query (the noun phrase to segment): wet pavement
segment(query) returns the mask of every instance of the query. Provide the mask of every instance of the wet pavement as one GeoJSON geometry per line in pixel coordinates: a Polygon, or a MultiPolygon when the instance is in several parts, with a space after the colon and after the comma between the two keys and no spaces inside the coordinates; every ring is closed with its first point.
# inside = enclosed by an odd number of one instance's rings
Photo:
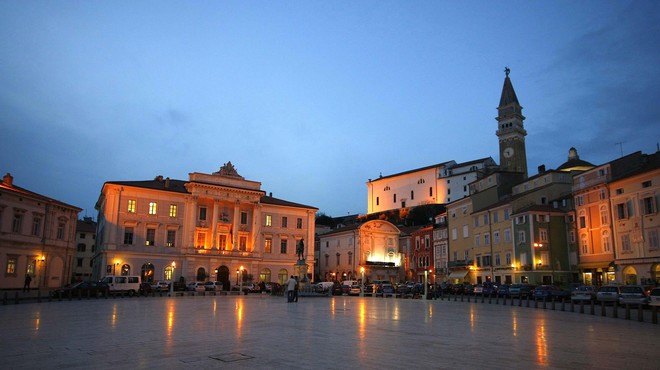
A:
{"type": "Polygon", "coordinates": [[[405,369],[420,367],[436,369],[527,369],[531,368],[562,369],[588,368],[601,369],[660,369],[660,354],[657,344],[660,339],[660,325],[586,314],[471,302],[357,297],[301,297],[299,303],[287,303],[285,298],[262,295],[243,296],[216,296],[150,297],[31,303],[0,306],[1,323],[0,348],[3,369],[62,368],[99,369],[134,368],[187,369],[336,369],[343,368],[378,369],[405,369]]]}

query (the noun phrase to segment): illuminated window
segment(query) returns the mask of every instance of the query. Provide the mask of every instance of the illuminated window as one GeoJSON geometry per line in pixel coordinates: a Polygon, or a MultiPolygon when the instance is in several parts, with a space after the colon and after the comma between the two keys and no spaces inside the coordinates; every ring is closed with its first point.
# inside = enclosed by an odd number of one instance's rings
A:
{"type": "Polygon", "coordinates": [[[200,232],[197,234],[197,242],[196,244],[197,248],[204,248],[205,246],[206,233],[200,232]]]}
{"type": "Polygon", "coordinates": [[[164,279],[167,280],[172,280],[173,276],[173,268],[170,266],[166,266],[168,267],[165,267],[164,275],[164,279]]]}
{"type": "Polygon", "coordinates": [[[264,253],[272,253],[272,239],[270,238],[266,238],[264,242],[264,253]]]}
{"type": "Polygon", "coordinates": [[[221,250],[227,250],[227,235],[225,234],[219,234],[218,239],[218,249],[221,250]]]}
{"type": "Polygon", "coordinates": [[[266,215],[265,224],[265,226],[269,226],[268,227],[272,226],[272,215],[266,215]]]}
{"type": "Polygon", "coordinates": [[[177,205],[173,204],[171,204],[169,208],[169,216],[172,217],[176,217],[177,215],[177,205]]]}
{"type": "Polygon", "coordinates": [[[157,213],[157,203],[155,202],[150,202],[149,205],[149,214],[152,215],[156,215],[157,213]]]}
{"type": "Polygon", "coordinates": [[[6,267],[6,275],[11,275],[15,276],[17,275],[16,271],[17,257],[13,256],[8,256],[6,267]]]}
{"type": "Polygon", "coordinates": [[[135,213],[136,211],[136,200],[130,200],[129,198],[128,203],[128,205],[127,212],[131,213],[135,213]]]}

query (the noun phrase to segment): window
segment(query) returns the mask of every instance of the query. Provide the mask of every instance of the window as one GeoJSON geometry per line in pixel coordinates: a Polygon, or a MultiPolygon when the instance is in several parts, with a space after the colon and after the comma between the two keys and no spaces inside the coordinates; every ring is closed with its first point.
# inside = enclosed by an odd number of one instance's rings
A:
{"type": "Polygon", "coordinates": [[[353,262],[353,256],[352,252],[348,252],[347,257],[348,257],[347,262],[349,266],[352,266],[353,262]]]}
{"type": "Polygon", "coordinates": [[[272,226],[272,215],[266,215],[265,224],[265,226],[270,227],[272,226]]]}
{"type": "Polygon", "coordinates": [[[508,209],[504,209],[504,220],[509,220],[510,218],[510,210],[508,209]]]}
{"type": "Polygon", "coordinates": [[[77,258],[77,267],[82,267],[83,265],[83,258],[77,258]]]}
{"type": "Polygon", "coordinates": [[[132,245],[133,243],[134,231],[133,227],[127,227],[125,228],[124,237],[124,244],[128,245],[132,245]]]}
{"type": "Polygon", "coordinates": [[[466,238],[469,236],[469,230],[467,225],[463,225],[463,237],[466,238]]]}
{"type": "Polygon", "coordinates": [[[286,254],[287,252],[287,248],[288,240],[286,239],[282,239],[281,242],[280,249],[280,253],[282,254],[286,254]]]}
{"type": "Polygon", "coordinates": [[[493,214],[493,222],[495,223],[499,222],[499,213],[498,211],[494,211],[493,214]]]}
{"type": "Polygon", "coordinates": [[[411,200],[414,200],[414,192],[415,191],[411,190],[410,195],[411,200]]]}
{"type": "Polygon", "coordinates": [[[648,180],[650,181],[646,181],[642,182],[642,186],[643,188],[647,188],[652,186],[652,181],[648,180]]]}
{"type": "Polygon", "coordinates": [[[617,215],[617,219],[622,220],[620,219],[625,219],[627,218],[627,214],[626,205],[623,203],[621,203],[616,205],[617,215]]]}
{"type": "Polygon", "coordinates": [[[660,241],[658,229],[653,229],[648,231],[647,236],[649,249],[654,250],[660,248],[660,241]]]}
{"type": "Polygon", "coordinates": [[[507,229],[504,230],[504,238],[505,242],[510,242],[511,240],[511,230],[507,228],[507,229]]]}
{"type": "Polygon", "coordinates": [[[240,221],[241,225],[247,225],[248,223],[248,213],[246,212],[241,212],[240,217],[240,221]]]}
{"type": "Polygon", "coordinates": [[[599,193],[599,198],[600,200],[604,200],[608,197],[606,197],[606,193],[605,189],[601,189],[599,193]]]}
{"type": "Polygon", "coordinates": [[[198,232],[197,237],[196,247],[199,248],[203,248],[205,247],[206,233],[202,232],[198,232]]]}
{"type": "Polygon", "coordinates": [[[155,202],[150,202],[149,205],[149,214],[152,215],[156,215],[157,213],[157,203],[155,202]]]}
{"type": "Polygon", "coordinates": [[[491,266],[492,262],[491,261],[491,256],[489,255],[485,255],[487,256],[483,256],[482,261],[484,266],[491,266]]]}
{"type": "Polygon", "coordinates": [[[376,197],[376,204],[378,207],[379,203],[379,197],[376,197]]]}
{"type": "Polygon", "coordinates": [[[297,218],[296,227],[298,229],[302,229],[303,225],[303,221],[302,218],[297,218]]]}
{"type": "Polygon", "coordinates": [[[466,261],[469,260],[469,252],[470,251],[466,250],[464,252],[464,258],[466,261]]]}
{"type": "Polygon", "coordinates": [[[21,213],[15,213],[14,216],[12,226],[12,232],[16,233],[20,233],[22,228],[23,214],[21,213]]]}
{"type": "Polygon", "coordinates": [[[127,212],[131,213],[135,213],[136,211],[136,200],[130,200],[129,198],[128,203],[127,212]]]}
{"type": "Polygon", "coordinates": [[[479,218],[478,216],[474,216],[474,225],[475,227],[479,227],[479,218]]]}
{"type": "Polygon", "coordinates": [[[547,242],[548,240],[548,233],[547,229],[539,229],[539,238],[541,242],[547,242]]]}
{"type": "Polygon", "coordinates": [[[287,217],[282,217],[281,227],[283,228],[287,228],[288,222],[288,221],[287,217]]]}
{"type": "Polygon", "coordinates": [[[478,234],[476,235],[475,236],[474,243],[476,247],[479,247],[480,245],[480,235],[478,234]]]}
{"type": "Polygon", "coordinates": [[[499,244],[500,242],[500,235],[499,231],[494,231],[493,236],[494,244],[499,244]]]}
{"type": "Polygon", "coordinates": [[[540,201],[542,205],[548,204],[547,203],[547,197],[541,197],[540,201]]]}
{"type": "Polygon", "coordinates": [[[603,230],[602,234],[602,238],[603,252],[611,252],[611,245],[609,231],[607,230],[603,230]]]}
{"type": "Polygon", "coordinates": [[[489,245],[491,244],[490,241],[490,235],[489,233],[485,233],[484,236],[484,243],[485,245],[489,245]]]}
{"type": "Polygon", "coordinates": [[[588,245],[587,234],[581,234],[580,238],[580,242],[581,254],[585,255],[589,253],[588,245]]]}
{"type": "Polygon", "coordinates": [[[227,234],[219,234],[218,239],[218,249],[221,250],[228,250],[227,241],[227,234]]]}
{"type": "Polygon", "coordinates": [[[608,225],[609,223],[608,210],[606,206],[602,206],[600,209],[600,215],[601,225],[608,225]]]}
{"type": "Polygon", "coordinates": [[[579,228],[583,229],[586,228],[586,217],[582,215],[580,216],[579,217],[579,228]]]}
{"type": "Polygon", "coordinates": [[[77,251],[80,252],[85,252],[86,250],[86,245],[83,243],[79,243],[77,247],[77,251]]]}
{"type": "Polygon", "coordinates": [[[198,220],[202,221],[206,221],[207,219],[207,208],[205,207],[200,207],[199,209],[198,220]]]}
{"type": "Polygon", "coordinates": [[[272,253],[272,238],[266,238],[264,242],[264,253],[272,253]]]}
{"type": "Polygon", "coordinates": [[[476,263],[477,267],[481,267],[481,256],[476,256],[476,263]]]}
{"type": "Polygon", "coordinates": [[[646,215],[657,213],[656,212],[655,198],[653,197],[646,197],[642,199],[642,204],[643,214],[646,215]]]}
{"type": "Polygon", "coordinates": [[[396,203],[396,194],[393,194],[393,202],[396,203]]]}
{"type": "Polygon", "coordinates": [[[13,256],[8,256],[6,268],[6,275],[11,275],[16,276],[17,274],[16,269],[17,261],[17,257],[13,256]]]}
{"type": "Polygon", "coordinates": [[[452,240],[456,240],[457,238],[457,230],[456,228],[452,228],[451,232],[452,236],[452,240]]]}
{"type": "Polygon", "coordinates": [[[431,187],[429,187],[429,197],[432,197],[433,195],[433,188],[431,187]]]}
{"type": "Polygon", "coordinates": [[[167,237],[166,246],[169,247],[175,247],[176,233],[176,231],[174,230],[168,230],[167,233],[167,237]]]}
{"type": "Polygon", "coordinates": [[[86,234],[84,233],[80,233],[80,237],[81,239],[85,239],[86,238],[86,234]]]}
{"type": "Polygon", "coordinates": [[[615,190],[615,194],[620,195],[624,193],[624,190],[621,188],[615,190]]]}
{"type": "Polygon", "coordinates": [[[488,213],[484,214],[483,217],[484,225],[489,225],[490,222],[489,215],[488,213]]]}
{"type": "Polygon", "coordinates": [[[621,243],[623,253],[632,253],[631,243],[629,234],[623,234],[621,235],[622,239],[622,245],[621,243]]]}
{"type": "Polygon", "coordinates": [[[240,236],[239,239],[239,251],[247,251],[247,236],[240,236]]]}
{"type": "Polygon", "coordinates": [[[60,240],[64,240],[65,223],[61,222],[59,224],[58,222],[57,233],[57,239],[60,240]]]}
{"type": "Polygon", "coordinates": [[[336,265],[339,266],[340,264],[340,258],[341,254],[340,253],[336,253],[336,265]]]}
{"type": "Polygon", "coordinates": [[[519,243],[522,243],[526,241],[526,235],[524,231],[519,231],[518,234],[518,239],[519,243]]]}
{"type": "Polygon", "coordinates": [[[325,267],[328,267],[329,265],[329,254],[325,254],[325,267]]]}
{"type": "Polygon", "coordinates": [[[569,233],[569,239],[571,243],[575,243],[576,241],[576,235],[575,231],[571,230],[569,233]]]}
{"type": "Polygon", "coordinates": [[[577,206],[581,206],[584,205],[584,199],[582,195],[575,197],[575,202],[577,206]]]}
{"type": "Polygon", "coordinates": [[[147,228],[146,233],[146,238],[145,245],[150,246],[151,246],[155,245],[155,232],[156,230],[152,228],[147,228]]]}
{"type": "Polygon", "coordinates": [[[173,204],[170,204],[169,209],[169,217],[176,217],[177,215],[177,205],[173,204]]]}
{"type": "MultiPolygon", "coordinates": [[[[40,235],[41,225],[41,218],[39,217],[34,217],[33,220],[32,235],[34,236],[38,236],[40,235]]],[[[84,235],[83,233],[81,236],[81,238],[83,234],[84,235]]]]}
{"type": "Polygon", "coordinates": [[[508,252],[505,255],[505,259],[507,267],[508,266],[512,265],[512,256],[510,252],[508,252]]]}

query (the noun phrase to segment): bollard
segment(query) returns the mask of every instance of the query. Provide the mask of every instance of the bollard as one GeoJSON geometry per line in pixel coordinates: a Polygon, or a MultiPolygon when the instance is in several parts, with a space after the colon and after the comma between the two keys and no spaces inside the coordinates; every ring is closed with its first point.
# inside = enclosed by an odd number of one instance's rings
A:
{"type": "Polygon", "coordinates": [[[592,299],[590,306],[590,313],[591,315],[595,315],[595,304],[593,300],[592,299]]]}
{"type": "Polygon", "coordinates": [[[465,301],[464,300],[464,295],[461,295],[461,302],[465,301]]]}
{"type": "Polygon", "coordinates": [[[484,303],[485,299],[484,295],[482,293],[481,298],[481,303],[484,303]]]}
{"type": "MultiPolygon", "coordinates": [[[[522,305],[522,296],[517,297],[519,298],[518,303],[518,307],[521,307],[522,305]]],[[[512,299],[512,305],[513,303],[513,297],[512,299]]]]}
{"type": "Polygon", "coordinates": [[[655,306],[655,304],[652,308],[652,323],[654,324],[658,324],[657,309],[658,306],[655,306]]]}
{"type": "Polygon", "coordinates": [[[630,304],[626,304],[625,307],[625,318],[626,320],[630,320],[630,304]]]}
{"type": "Polygon", "coordinates": [[[37,302],[40,303],[41,303],[41,292],[39,289],[37,292],[37,302]]]}
{"type": "Polygon", "coordinates": [[[499,294],[496,295],[496,299],[495,303],[498,304],[499,304],[499,294]]]}
{"type": "Polygon", "coordinates": [[[15,294],[15,304],[19,304],[19,294],[17,291],[15,294]]]}
{"type": "Polygon", "coordinates": [[[527,305],[528,309],[530,307],[529,298],[530,298],[528,294],[526,297],[527,305]]]}
{"type": "Polygon", "coordinates": [[[555,301],[554,297],[552,298],[551,299],[551,310],[553,310],[554,312],[555,308],[555,301]]]}
{"type": "Polygon", "coordinates": [[[605,317],[606,315],[606,310],[605,305],[603,301],[601,301],[601,316],[605,317]]]}
{"type": "Polygon", "coordinates": [[[613,316],[614,318],[618,318],[618,306],[616,301],[614,301],[613,306],[613,316]]]}
{"type": "Polygon", "coordinates": [[[561,303],[561,311],[564,312],[565,310],[565,300],[562,300],[561,303]]]}
{"type": "Polygon", "coordinates": [[[8,297],[8,296],[7,292],[4,292],[3,301],[3,305],[7,305],[8,297]]]}
{"type": "Polygon", "coordinates": [[[489,294],[489,298],[488,303],[491,304],[492,300],[492,294],[489,294]]]}
{"type": "Polygon", "coordinates": [[[580,314],[584,314],[584,302],[582,299],[580,302],[580,314]]]}
{"type": "Polygon", "coordinates": [[[640,302],[638,305],[638,320],[639,322],[643,322],[643,306],[640,302]]]}
{"type": "Polygon", "coordinates": [[[535,298],[534,301],[534,308],[538,308],[538,299],[535,298]]]}
{"type": "Polygon", "coordinates": [[[543,308],[545,311],[546,307],[547,297],[543,297],[543,308]]]}
{"type": "Polygon", "coordinates": [[[468,304],[470,301],[470,295],[468,295],[467,300],[468,304]]]}

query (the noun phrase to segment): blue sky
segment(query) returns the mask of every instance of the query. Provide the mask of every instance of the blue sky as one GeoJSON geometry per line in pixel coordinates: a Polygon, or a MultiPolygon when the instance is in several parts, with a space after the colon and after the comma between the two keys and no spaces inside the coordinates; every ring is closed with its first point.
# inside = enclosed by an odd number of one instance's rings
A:
{"type": "Polygon", "coordinates": [[[526,118],[528,166],[532,175],[540,164],[554,169],[566,160],[570,146],[577,148],[581,158],[598,165],[635,151],[656,152],[660,129],[660,3],[655,1],[313,1],[4,1],[0,4],[0,173],[12,172],[15,184],[85,209],[80,213],[96,217],[94,206],[104,181],[153,179],[156,175],[185,180],[190,172],[212,173],[229,160],[244,178],[262,183],[262,189],[286,200],[311,205],[332,216],[366,212],[366,184],[369,179],[451,160],[461,162],[491,156],[499,162],[495,119],[506,65],[526,118]]]}

